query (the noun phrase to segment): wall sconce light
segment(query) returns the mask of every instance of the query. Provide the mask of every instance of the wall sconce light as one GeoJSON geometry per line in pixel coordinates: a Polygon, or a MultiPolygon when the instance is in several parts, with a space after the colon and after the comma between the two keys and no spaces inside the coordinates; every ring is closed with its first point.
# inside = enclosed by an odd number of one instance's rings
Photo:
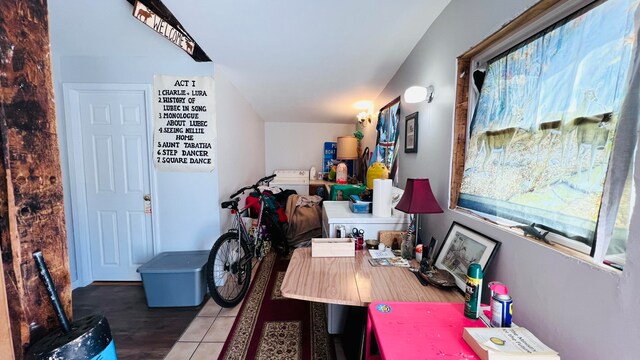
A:
{"type": "Polygon", "coordinates": [[[361,111],[356,115],[359,125],[363,127],[371,123],[374,117],[373,114],[373,102],[369,100],[362,100],[357,102],[352,106],[356,109],[361,111]]]}
{"type": "Polygon", "coordinates": [[[418,103],[426,100],[429,104],[432,102],[434,95],[434,89],[433,85],[427,87],[417,86],[412,86],[406,89],[404,94],[404,98],[405,102],[410,103],[418,103]]]}
{"type": "Polygon", "coordinates": [[[357,117],[358,123],[363,126],[367,126],[366,125],[371,123],[372,121],[372,114],[364,111],[362,112],[361,112],[356,115],[357,117]]]}

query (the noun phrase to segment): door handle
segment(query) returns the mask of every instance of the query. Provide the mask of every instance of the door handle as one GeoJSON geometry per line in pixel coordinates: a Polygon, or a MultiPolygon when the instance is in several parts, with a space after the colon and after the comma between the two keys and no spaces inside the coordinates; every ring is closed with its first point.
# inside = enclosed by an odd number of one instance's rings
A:
{"type": "Polygon", "coordinates": [[[151,196],[150,194],[146,194],[143,196],[143,200],[146,201],[151,201],[151,196]]]}

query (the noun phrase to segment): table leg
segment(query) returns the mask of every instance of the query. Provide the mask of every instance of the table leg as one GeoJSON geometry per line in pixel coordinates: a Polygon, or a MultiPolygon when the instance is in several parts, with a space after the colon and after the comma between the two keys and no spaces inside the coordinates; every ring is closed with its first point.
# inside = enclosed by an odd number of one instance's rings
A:
{"type": "Polygon", "coordinates": [[[372,327],[371,322],[371,318],[369,314],[367,314],[367,319],[365,345],[365,359],[370,359],[371,354],[370,347],[371,333],[372,327]]]}
{"type": "Polygon", "coordinates": [[[367,321],[367,307],[349,306],[345,328],[342,337],[342,342],[345,353],[346,359],[365,359],[365,340],[367,321]]]}

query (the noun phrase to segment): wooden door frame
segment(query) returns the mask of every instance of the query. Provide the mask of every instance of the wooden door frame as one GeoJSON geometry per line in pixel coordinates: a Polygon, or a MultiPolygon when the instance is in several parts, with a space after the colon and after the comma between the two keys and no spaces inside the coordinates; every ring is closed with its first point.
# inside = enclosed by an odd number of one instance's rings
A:
{"type": "MultiPolygon", "coordinates": [[[[94,280],[90,263],[91,259],[87,199],[84,172],[84,155],[82,147],[82,137],[79,92],[84,91],[106,92],[115,91],[128,91],[143,92],[145,98],[147,133],[148,138],[147,149],[149,172],[150,191],[152,198],[152,208],[158,209],[157,182],[153,164],[153,158],[151,154],[153,149],[153,109],[151,101],[152,89],[151,84],[80,83],[63,83],[66,137],[66,149],[68,157],[69,178],[70,182],[69,195],[71,207],[71,223],[73,231],[73,240],[75,247],[74,255],[76,262],[77,280],[72,282],[72,288],[82,287],[90,284],[94,280]]],[[[151,214],[152,254],[156,254],[159,247],[159,222],[157,211],[153,210],[151,214]]]]}

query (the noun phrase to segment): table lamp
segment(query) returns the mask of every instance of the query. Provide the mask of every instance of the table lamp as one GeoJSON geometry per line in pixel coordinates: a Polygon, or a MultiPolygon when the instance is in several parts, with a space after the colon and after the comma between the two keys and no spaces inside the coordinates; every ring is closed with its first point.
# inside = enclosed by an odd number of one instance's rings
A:
{"type": "MultiPolygon", "coordinates": [[[[413,250],[415,247],[413,240],[413,234],[417,235],[419,230],[419,219],[418,214],[443,213],[443,212],[433,194],[428,179],[407,179],[404,193],[395,208],[408,214],[413,214],[407,237],[408,244],[406,244],[407,251],[411,252],[406,255],[405,248],[405,244],[402,245],[403,252],[403,257],[409,258],[413,258],[413,250]]],[[[423,247],[423,257],[425,249],[423,247]]]]}
{"type": "MultiPolygon", "coordinates": [[[[358,158],[357,145],[357,138],[353,136],[342,136],[337,138],[337,151],[336,160],[354,160],[358,158]]],[[[348,175],[347,167],[345,163],[341,161],[336,168],[336,183],[341,184],[346,184],[348,175]]]]}

